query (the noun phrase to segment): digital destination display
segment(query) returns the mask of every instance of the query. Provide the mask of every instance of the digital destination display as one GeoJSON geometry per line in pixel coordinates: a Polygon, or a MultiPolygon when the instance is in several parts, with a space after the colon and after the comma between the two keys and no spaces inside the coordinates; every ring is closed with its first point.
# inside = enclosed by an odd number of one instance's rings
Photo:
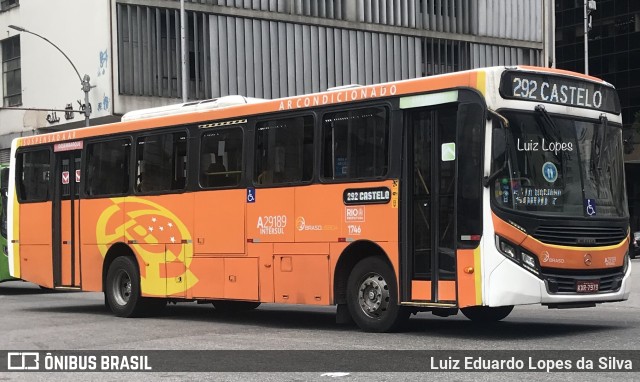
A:
{"type": "Polygon", "coordinates": [[[611,87],[584,80],[555,75],[517,71],[506,71],[501,78],[500,91],[503,98],[523,100],[535,102],[543,102],[575,107],[586,108],[619,114],[621,113],[620,103],[616,91],[611,87]]]}
{"type": "Polygon", "coordinates": [[[385,187],[376,187],[372,188],[368,188],[346,189],[343,193],[343,201],[345,205],[381,204],[387,204],[391,199],[391,192],[389,188],[385,187]]]}

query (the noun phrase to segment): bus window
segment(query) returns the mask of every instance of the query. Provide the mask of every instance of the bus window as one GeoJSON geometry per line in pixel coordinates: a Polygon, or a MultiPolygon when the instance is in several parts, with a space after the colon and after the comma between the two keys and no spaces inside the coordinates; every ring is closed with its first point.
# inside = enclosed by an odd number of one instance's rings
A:
{"type": "Polygon", "coordinates": [[[1,202],[0,215],[0,235],[3,239],[7,237],[7,222],[8,194],[9,172],[9,167],[4,167],[0,169],[0,198],[1,202]]]}
{"type": "Polygon", "coordinates": [[[136,192],[143,193],[152,192],[181,190],[185,188],[187,170],[186,166],[187,160],[187,137],[185,132],[171,133],[141,137],[137,139],[136,158],[136,192]]]}
{"type": "Polygon", "coordinates": [[[207,188],[237,186],[240,182],[242,170],[242,162],[243,154],[242,150],[243,138],[242,128],[238,127],[214,131],[203,134],[201,142],[200,161],[200,182],[201,186],[207,188]]]}
{"type": "Polygon", "coordinates": [[[85,190],[87,195],[92,196],[126,194],[129,190],[129,167],[130,149],[131,145],[129,139],[118,139],[115,140],[88,144],[86,154],[87,162],[85,190]]]}
{"type": "Polygon", "coordinates": [[[388,113],[386,108],[377,107],[344,111],[325,114],[323,122],[323,178],[329,180],[340,180],[381,177],[386,175],[388,168],[388,113]]]}
{"type": "Polygon", "coordinates": [[[18,192],[20,201],[43,201],[48,200],[49,196],[50,160],[50,154],[49,150],[40,150],[21,153],[17,155],[17,176],[18,192]]]}
{"type": "Polygon", "coordinates": [[[313,116],[302,116],[291,118],[274,120],[258,123],[256,127],[255,166],[254,183],[263,186],[310,181],[313,174],[313,116]]]}

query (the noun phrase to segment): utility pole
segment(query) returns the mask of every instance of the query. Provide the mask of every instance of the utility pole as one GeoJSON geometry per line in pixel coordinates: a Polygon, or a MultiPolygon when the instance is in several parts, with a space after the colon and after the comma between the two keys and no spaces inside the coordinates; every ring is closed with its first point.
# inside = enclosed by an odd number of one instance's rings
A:
{"type": "Polygon", "coordinates": [[[591,13],[596,10],[596,0],[584,0],[584,48],[585,74],[589,75],[589,61],[588,38],[588,34],[592,27],[592,22],[591,13]]]}
{"type": "Polygon", "coordinates": [[[67,60],[70,63],[77,75],[82,87],[81,89],[85,94],[85,104],[83,112],[85,116],[85,126],[90,126],[90,120],[91,108],[89,102],[89,92],[92,87],[94,87],[90,85],[90,77],[86,74],[82,77],[76,67],[69,57],[56,45],[52,42],[46,38],[38,34],[16,25],[9,25],[8,27],[17,31],[31,34],[40,38],[47,42],[58,50],[67,60]]]}
{"type": "Polygon", "coordinates": [[[180,24],[181,26],[181,62],[182,84],[182,95],[183,103],[186,103],[188,98],[188,87],[187,85],[188,81],[186,51],[186,44],[185,21],[186,23],[184,0],[181,0],[180,5],[180,10],[181,20],[180,24]]]}

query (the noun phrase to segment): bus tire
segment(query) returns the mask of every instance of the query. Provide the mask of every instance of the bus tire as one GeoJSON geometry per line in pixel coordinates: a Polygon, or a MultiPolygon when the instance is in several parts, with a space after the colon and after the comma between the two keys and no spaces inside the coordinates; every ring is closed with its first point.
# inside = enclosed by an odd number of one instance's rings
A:
{"type": "Polygon", "coordinates": [[[387,332],[399,330],[411,314],[407,309],[398,305],[396,277],[392,269],[381,257],[368,257],[359,261],[350,273],[347,284],[347,305],[352,318],[361,329],[368,332],[387,332]]]}
{"type": "Polygon", "coordinates": [[[108,271],[105,289],[105,293],[109,307],[116,316],[123,317],[134,317],[142,315],[144,311],[144,301],[141,296],[139,272],[134,258],[127,256],[117,257],[111,264],[108,271]]]}
{"type": "Polygon", "coordinates": [[[491,322],[496,322],[501,320],[505,318],[510,314],[514,307],[512,304],[508,306],[493,307],[483,306],[475,306],[463,308],[461,310],[464,315],[465,316],[472,321],[477,322],[482,322],[486,323],[491,322]]]}
{"type": "Polygon", "coordinates": [[[261,304],[260,302],[240,301],[219,300],[212,303],[216,311],[223,313],[233,313],[247,311],[252,310],[258,308],[261,304]]]}

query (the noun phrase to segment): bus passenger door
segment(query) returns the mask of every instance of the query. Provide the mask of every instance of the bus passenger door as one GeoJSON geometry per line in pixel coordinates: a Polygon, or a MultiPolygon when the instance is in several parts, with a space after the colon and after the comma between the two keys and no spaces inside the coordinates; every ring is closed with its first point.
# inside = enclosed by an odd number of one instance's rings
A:
{"type": "Polygon", "coordinates": [[[405,121],[407,129],[405,146],[408,152],[405,171],[407,184],[405,211],[404,215],[407,219],[408,267],[405,273],[405,280],[409,280],[404,285],[405,294],[402,298],[417,302],[428,302],[454,306],[456,299],[456,186],[457,172],[456,149],[456,124],[457,104],[450,104],[427,108],[405,109],[405,121]]]}
{"type": "Polygon", "coordinates": [[[79,213],[80,205],[79,201],[81,150],[55,152],[55,181],[53,203],[54,240],[53,245],[53,257],[54,287],[80,287],[80,247],[79,242],[80,234],[79,213]]]}

